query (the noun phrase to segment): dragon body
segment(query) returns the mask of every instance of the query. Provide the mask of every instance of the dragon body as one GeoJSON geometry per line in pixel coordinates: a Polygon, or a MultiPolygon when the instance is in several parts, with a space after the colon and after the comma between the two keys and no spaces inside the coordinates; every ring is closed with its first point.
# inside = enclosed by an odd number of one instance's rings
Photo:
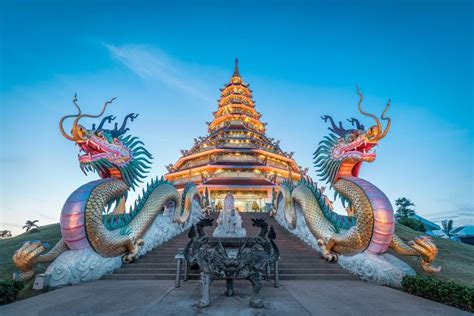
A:
{"type": "Polygon", "coordinates": [[[331,122],[330,134],[324,137],[314,154],[314,164],[322,181],[326,181],[334,189],[336,198],[340,197],[342,203],[346,209],[348,215],[340,215],[332,210],[332,204],[324,194],[324,188],[319,188],[309,177],[303,178],[296,186],[289,182],[283,183],[276,199],[276,209],[283,209],[285,218],[291,228],[296,228],[298,213],[302,215],[308,228],[318,242],[323,256],[329,261],[337,261],[339,255],[352,255],[365,251],[377,254],[385,252],[389,247],[401,255],[421,256],[423,270],[430,272],[437,272],[441,269],[430,264],[435,260],[438,249],[435,244],[427,237],[419,237],[407,244],[395,235],[395,221],[391,203],[384,193],[372,183],[359,177],[359,171],[363,162],[373,162],[376,157],[374,148],[381,139],[385,137],[390,128],[391,120],[384,116],[390,105],[389,100],[381,118],[388,121],[383,132],[381,122],[375,115],[364,112],[361,107],[363,97],[358,89],[360,99],[357,107],[361,113],[374,119],[377,124],[367,129],[355,118],[348,120],[356,128],[352,129],[344,129],[341,122],[337,125],[330,116],[323,116],[322,120],[331,122]]]}
{"type": "Polygon", "coordinates": [[[40,242],[27,242],[14,254],[13,261],[21,273],[18,278],[24,280],[31,278],[35,273],[34,267],[37,263],[50,262],[66,251],[90,248],[103,257],[111,257],[122,256],[123,263],[129,263],[137,257],[139,247],[143,245],[142,237],[165,207],[171,207],[175,210],[173,220],[176,224],[185,224],[190,217],[193,201],[197,201],[201,205],[201,197],[195,185],[188,184],[182,194],[170,183],[162,179],[153,179],[143,190],[141,195],[130,208],[129,212],[125,212],[125,208],[128,192],[144,179],[150,167],[152,157],[137,137],[126,136],[128,119],[133,121],[138,115],[130,114],[126,116],[121,127],[116,124],[114,129],[105,129],[103,124],[112,122],[115,118],[111,116],[104,117],[98,126],[92,125],[92,129],[87,129],[77,123],[84,117],[96,118],[102,116],[106,108],[113,100],[106,102],[100,114],[96,115],[82,114],[75,96],[74,103],[78,110],[77,114],[63,117],[60,121],[60,130],[64,137],[76,143],[83,153],[79,158],[80,167],[83,172],[98,172],[100,179],[84,184],[72,193],[66,201],[61,212],[60,223],[62,238],[49,252],[44,253],[46,246],[40,242]],[[74,118],[71,134],[64,132],[63,123],[66,118],[74,118]]]}

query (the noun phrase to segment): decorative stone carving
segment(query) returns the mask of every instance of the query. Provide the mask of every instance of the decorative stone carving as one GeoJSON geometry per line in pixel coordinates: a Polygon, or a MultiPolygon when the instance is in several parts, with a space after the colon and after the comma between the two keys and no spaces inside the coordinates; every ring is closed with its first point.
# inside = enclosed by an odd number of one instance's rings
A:
{"type": "Polygon", "coordinates": [[[213,281],[219,279],[225,279],[227,283],[227,289],[224,295],[231,296],[234,294],[233,285],[234,279],[246,279],[250,281],[253,287],[250,305],[256,308],[262,308],[265,302],[258,296],[262,286],[261,282],[264,278],[268,264],[274,264],[279,258],[279,250],[277,246],[274,242],[276,235],[272,227],[268,230],[268,225],[264,219],[252,219],[252,225],[261,228],[260,233],[256,236],[252,237],[232,238],[218,238],[207,236],[204,231],[204,227],[208,226],[212,226],[213,219],[207,218],[202,218],[196,225],[191,227],[188,235],[190,240],[186,246],[184,254],[189,264],[197,264],[201,271],[201,285],[202,295],[201,300],[197,303],[198,307],[203,308],[210,305],[210,287],[213,281]]]}

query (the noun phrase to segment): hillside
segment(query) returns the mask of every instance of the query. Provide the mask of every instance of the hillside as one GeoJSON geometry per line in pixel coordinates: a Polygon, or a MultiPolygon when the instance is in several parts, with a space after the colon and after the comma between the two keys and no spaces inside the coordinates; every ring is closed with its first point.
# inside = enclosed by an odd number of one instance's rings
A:
{"type": "Polygon", "coordinates": [[[0,278],[5,278],[10,277],[15,270],[15,268],[12,261],[12,257],[15,251],[22,246],[25,241],[34,240],[40,240],[49,243],[49,247],[53,247],[57,241],[61,238],[59,224],[55,224],[47,225],[39,227],[40,231],[31,233],[30,232],[26,232],[17,236],[8,239],[0,240],[0,278]]]}
{"type": "MultiPolygon", "coordinates": [[[[474,287],[474,251],[474,247],[466,244],[445,239],[435,238],[435,242],[440,250],[435,265],[442,265],[442,271],[435,276],[441,279],[462,282],[474,287]]],[[[40,227],[40,231],[35,233],[24,233],[15,237],[3,240],[0,240],[0,278],[9,277],[15,269],[11,259],[15,251],[27,240],[39,240],[49,243],[51,248],[60,238],[59,224],[53,224],[40,227]]],[[[412,240],[415,236],[422,234],[405,226],[396,224],[396,234],[405,241],[412,240]]],[[[409,264],[419,274],[424,274],[420,267],[419,258],[401,256],[395,255],[409,264]]]]}
{"type": "MultiPolygon", "coordinates": [[[[469,245],[447,239],[437,238],[433,238],[435,243],[438,247],[439,251],[437,258],[434,265],[443,267],[441,271],[433,276],[445,280],[452,280],[466,284],[474,288],[474,246],[469,245]]],[[[405,241],[411,240],[422,233],[415,231],[404,225],[396,224],[396,234],[405,241]]],[[[419,263],[419,258],[413,257],[399,256],[395,254],[395,255],[406,262],[419,274],[425,274],[419,263]]]]}

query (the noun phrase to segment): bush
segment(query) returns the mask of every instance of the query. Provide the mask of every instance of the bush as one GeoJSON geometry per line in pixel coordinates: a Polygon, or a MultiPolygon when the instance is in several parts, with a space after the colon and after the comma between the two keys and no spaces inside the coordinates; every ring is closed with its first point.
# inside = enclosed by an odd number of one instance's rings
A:
{"type": "Polygon", "coordinates": [[[0,280],[0,305],[2,305],[10,303],[15,301],[19,292],[23,289],[24,285],[22,282],[16,281],[11,279],[8,279],[4,280],[0,280]]]}
{"type": "Polygon", "coordinates": [[[422,222],[416,219],[408,217],[399,217],[401,218],[397,221],[401,224],[411,228],[414,230],[422,232],[426,232],[426,230],[422,222]]]}
{"type": "Polygon", "coordinates": [[[474,312],[474,288],[469,287],[469,286],[451,281],[445,281],[425,276],[405,276],[402,281],[402,286],[405,292],[419,296],[444,304],[459,308],[469,312],[474,312]]]}

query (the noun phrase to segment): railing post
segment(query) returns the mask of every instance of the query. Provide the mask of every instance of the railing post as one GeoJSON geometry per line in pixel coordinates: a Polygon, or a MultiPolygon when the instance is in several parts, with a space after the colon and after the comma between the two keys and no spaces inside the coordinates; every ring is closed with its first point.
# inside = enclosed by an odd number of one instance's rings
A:
{"type": "Polygon", "coordinates": [[[187,281],[188,281],[189,268],[189,264],[187,260],[185,258],[184,261],[184,279],[182,280],[187,281]]]}
{"type": "Polygon", "coordinates": [[[271,270],[270,265],[267,261],[266,268],[266,274],[265,278],[268,282],[270,280],[271,270]]]}
{"type": "Polygon", "coordinates": [[[180,287],[181,281],[181,268],[183,260],[185,260],[184,255],[184,249],[180,248],[179,247],[178,252],[175,257],[176,261],[176,272],[175,283],[175,287],[180,287]]]}
{"type": "Polygon", "coordinates": [[[180,257],[178,260],[177,258],[176,274],[175,283],[175,287],[180,287],[181,275],[181,266],[182,260],[180,257]]]}
{"type": "Polygon", "coordinates": [[[274,287],[278,288],[279,286],[280,288],[279,281],[279,258],[274,264],[274,287]]]}

